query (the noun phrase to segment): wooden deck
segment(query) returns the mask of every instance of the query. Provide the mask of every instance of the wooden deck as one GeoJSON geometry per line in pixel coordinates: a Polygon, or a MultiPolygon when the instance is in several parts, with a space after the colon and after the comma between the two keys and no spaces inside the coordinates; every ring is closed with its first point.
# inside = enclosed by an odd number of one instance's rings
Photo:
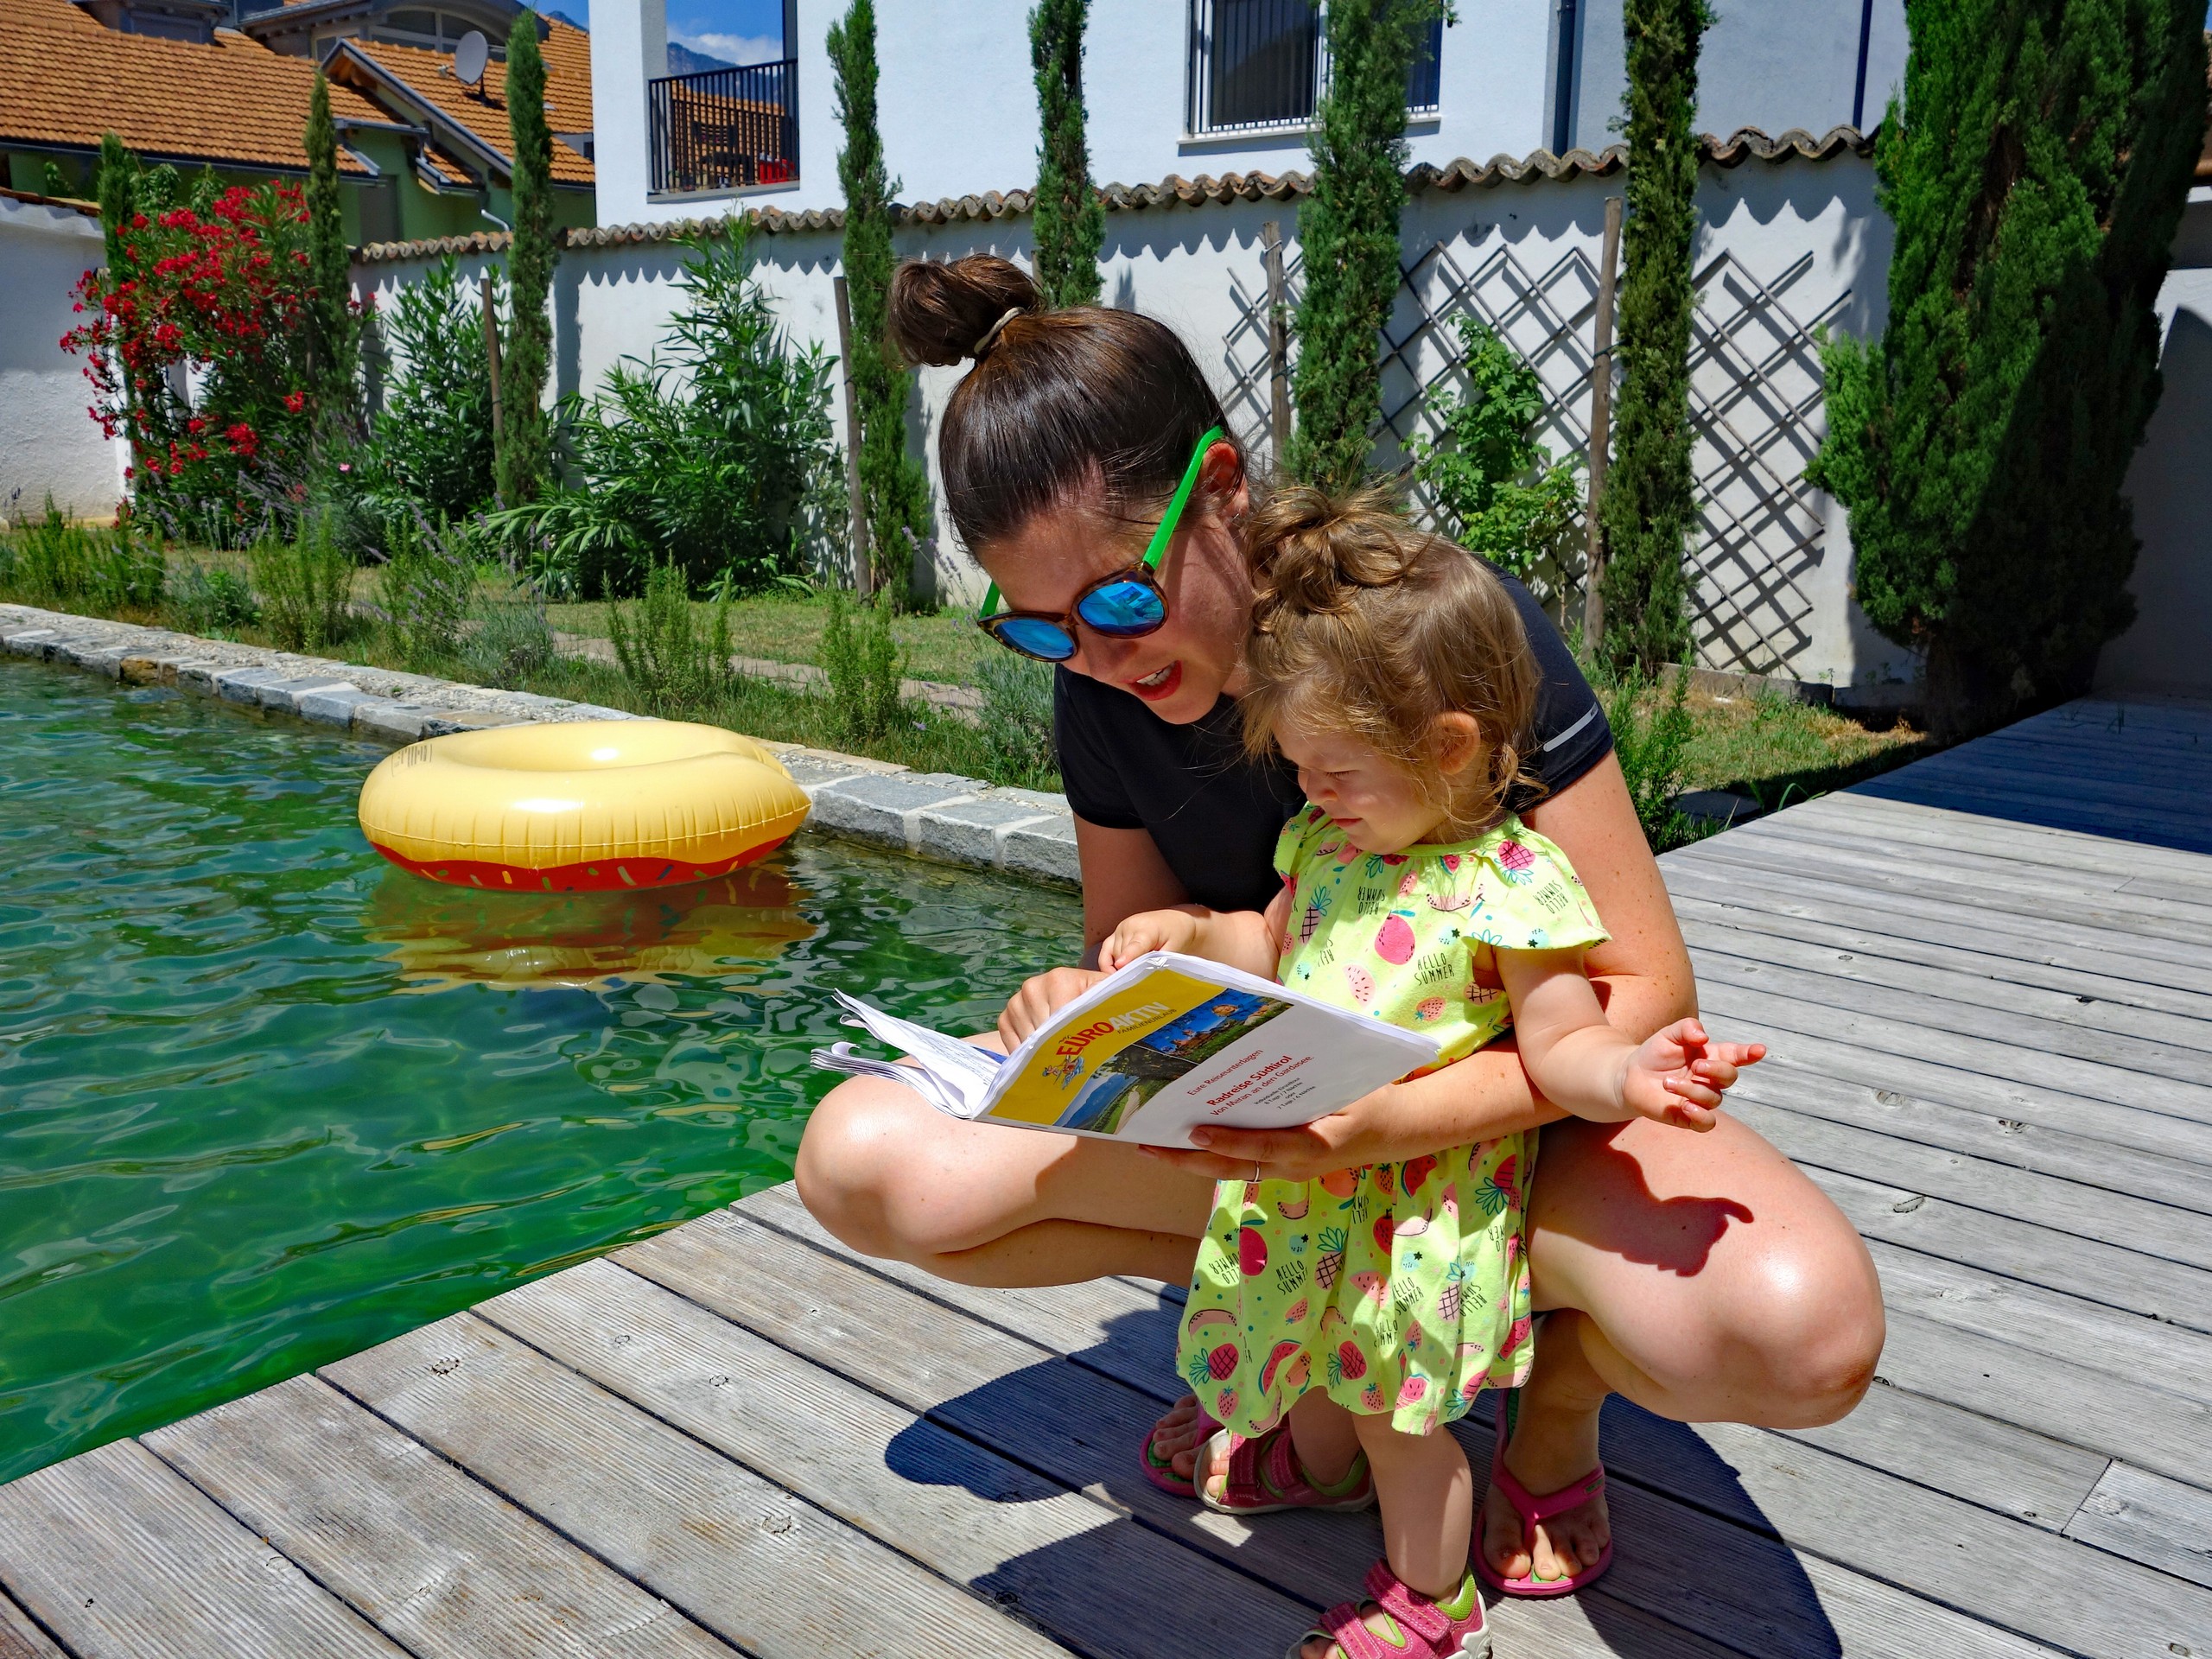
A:
{"type": "MultiPolygon", "coordinates": [[[[1710,1014],[1776,1047],[1739,1097],[1742,1116],[1804,1165],[1870,1240],[1891,1319],[1880,1383],[1846,1422],[1808,1433],[1671,1426],[1615,1403],[1605,1425],[1619,1561],[1603,1586],[1569,1602],[1497,1609],[1500,1658],[2078,1655],[2212,1659],[2212,708],[2082,703],[1666,860],[1710,1014]]],[[[1133,1463],[1143,1428],[1173,1395],[1172,1294],[1119,1280],[1046,1292],[971,1292],[843,1251],[782,1187],[256,1395],[0,1487],[0,1656],[750,1655],[775,1659],[1274,1656],[1312,1611],[1342,1594],[1378,1551],[1371,1517],[1273,1516],[1244,1525],[1154,1493],[1133,1463]]]]}

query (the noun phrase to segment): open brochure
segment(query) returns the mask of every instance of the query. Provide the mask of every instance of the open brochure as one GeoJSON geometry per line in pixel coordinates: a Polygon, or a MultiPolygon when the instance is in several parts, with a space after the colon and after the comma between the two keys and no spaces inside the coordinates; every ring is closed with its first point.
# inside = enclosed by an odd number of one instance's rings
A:
{"type": "Polygon", "coordinates": [[[1239,1128],[1279,1128],[1308,1122],[1435,1060],[1438,1048],[1428,1039],[1317,1001],[1231,967],[1165,951],[1138,957],[1061,1010],[1005,1058],[887,1014],[841,992],[835,993],[850,1023],[912,1058],[912,1066],[855,1053],[849,1042],[814,1051],[813,1064],[836,1071],[885,1077],[914,1090],[942,1111],[957,1117],[1162,1146],[1189,1147],[1191,1128],[1209,1122],[1239,1128]]]}

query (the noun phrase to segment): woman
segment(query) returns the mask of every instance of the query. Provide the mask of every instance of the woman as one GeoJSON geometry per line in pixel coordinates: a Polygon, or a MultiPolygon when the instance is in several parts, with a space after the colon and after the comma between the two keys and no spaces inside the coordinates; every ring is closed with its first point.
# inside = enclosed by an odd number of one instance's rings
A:
{"type": "MultiPolygon", "coordinates": [[[[1813,1427],[1847,1413],[1870,1383],[1884,1331],[1872,1260],[1847,1220],[1785,1158],[1726,1114],[1709,1135],[1571,1120],[1534,1096],[1510,1043],[1468,1060],[1292,1131],[1213,1130],[1201,1151],[1141,1149],[956,1122],[897,1085],[861,1078],[841,1084],[814,1112],[797,1160],[798,1187],[811,1211],[849,1245],[963,1282],[1023,1287],[1126,1274],[1186,1282],[1218,1179],[1302,1179],[1547,1125],[1527,1219],[1535,1306],[1549,1311],[1504,1463],[1525,1493],[1554,1494],[1586,1479],[1598,1462],[1599,1408],[1611,1391],[1672,1420],[1813,1427]]],[[[1056,661],[1055,728],[1083,870],[1086,963],[1030,979],[1008,1005],[995,1036],[1009,1046],[1091,982],[1096,946],[1127,915],[1191,901],[1219,909],[1263,908],[1275,884],[1269,849],[1300,798],[1294,776],[1240,758],[1235,705],[1253,592],[1236,528],[1250,501],[1243,461],[1217,400],[1180,339],[1152,318],[1094,307],[1046,313],[1026,275],[1001,259],[902,265],[892,289],[891,328],[911,361],[976,365],[951,396],[939,432],[941,473],[954,525],[994,582],[985,624],[1001,644],[1056,661]]],[[[1638,1041],[1696,1007],[1688,957],[1592,695],[1549,624],[1516,583],[1545,672],[1532,745],[1542,791],[1515,805],[1580,871],[1611,940],[1588,958],[1611,1022],[1638,1041]]],[[[1611,1538],[1602,1492],[1531,1526],[1493,1484],[1479,1516],[1479,1548],[1501,1577],[1563,1580],[1598,1564],[1611,1538]]],[[[1226,1458],[1192,1466],[1211,1424],[1188,1397],[1158,1424],[1142,1454],[1155,1472],[1223,1486],[1226,1458]]]]}

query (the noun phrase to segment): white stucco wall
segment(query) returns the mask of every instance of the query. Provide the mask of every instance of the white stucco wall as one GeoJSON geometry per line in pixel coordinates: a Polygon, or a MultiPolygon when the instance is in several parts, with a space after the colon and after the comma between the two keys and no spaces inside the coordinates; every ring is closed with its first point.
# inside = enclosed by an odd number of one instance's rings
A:
{"type": "Polygon", "coordinates": [[[2176,244],[2176,262],[2159,298],[2164,389],[2127,479],[2137,533],[2144,544],[2128,586],[2139,609],[2130,631],[2105,647],[2095,686],[2101,693],[2212,697],[2212,512],[2207,510],[2208,480],[2212,480],[2212,187],[2195,189],[2176,244]]]}
{"type": "Polygon", "coordinates": [[[83,360],[66,354],[58,344],[64,333],[86,320],[73,311],[74,286],[86,270],[103,262],[102,236],[98,221],[73,210],[0,196],[0,512],[38,512],[48,497],[73,518],[111,515],[123,494],[127,445],[108,440],[87,414],[92,391],[83,376],[83,360]]]}
{"type": "MultiPolygon", "coordinates": [[[[1035,177],[1038,126],[1026,30],[1030,0],[881,0],[878,6],[880,124],[898,199],[913,202],[1031,187],[1035,177]]],[[[794,183],[731,194],[656,200],[646,194],[645,81],[665,67],[665,0],[604,0],[594,10],[593,38],[599,224],[649,223],[719,210],[736,200],[794,211],[840,205],[835,162],[842,140],[823,41],[843,0],[793,0],[788,47],[799,60],[801,177],[794,183]]],[[[1155,183],[1168,176],[1303,169],[1310,164],[1302,129],[1201,138],[1185,136],[1189,0],[1121,0],[1092,9],[1086,42],[1085,90],[1093,177],[1103,182],[1155,183]]],[[[1551,143],[1557,23],[1554,0],[1459,0],[1456,25],[1444,31],[1438,111],[1408,128],[1412,160],[1433,163],[1524,156],[1551,143]]],[[[1849,120],[1859,41],[1860,0],[1770,0],[1762,6],[1729,7],[1709,38],[1700,124],[1724,136],[1743,124],[1821,130],[1849,120]]],[[[1602,149],[1620,101],[1619,0],[1583,0],[1582,48],[1589,59],[1578,96],[1574,143],[1602,149]]],[[[1878,0],[1867,98],[1870,124],[1902,68],[1902,0],[1878,0]]]]}

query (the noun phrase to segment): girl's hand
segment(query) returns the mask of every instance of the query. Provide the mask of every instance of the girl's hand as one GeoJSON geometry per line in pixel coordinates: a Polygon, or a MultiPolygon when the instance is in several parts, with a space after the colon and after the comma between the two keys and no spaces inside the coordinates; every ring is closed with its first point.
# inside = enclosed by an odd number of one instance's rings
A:
{"type": "Polygon", "coordinates": [[[1200,930],[1198,919],[1187,912],[1173,910],[1159,910],[1138,913],[1124,919],[1100,947],[1098,959],[1101,970],[1109,974],[1141,956],[1154,950],[1188,951],[1200,930]]]}
{"type": "Polygon", "coordinates": [[[1008,1002],[996,1026],[1007,1052],[1010,1052],[1060,1007],[1077,999],[1106,976],[1099,972],[1078,968],[1057,968],[1027,980],[1008,1002]]]}
{"type": "Polygon", "coordinates": [[[1698,1019],[1683,1019],[1656,1033],[1629,1056],[1622,1084],[1623,1104],[1633,1114],[1700,1132],[1713,1128],[1722,1092],[1738,1082],[1741,1068],[1758,1063],[1767,1052],[1764,1045],[1712,1043],[1698,1019]]]}

